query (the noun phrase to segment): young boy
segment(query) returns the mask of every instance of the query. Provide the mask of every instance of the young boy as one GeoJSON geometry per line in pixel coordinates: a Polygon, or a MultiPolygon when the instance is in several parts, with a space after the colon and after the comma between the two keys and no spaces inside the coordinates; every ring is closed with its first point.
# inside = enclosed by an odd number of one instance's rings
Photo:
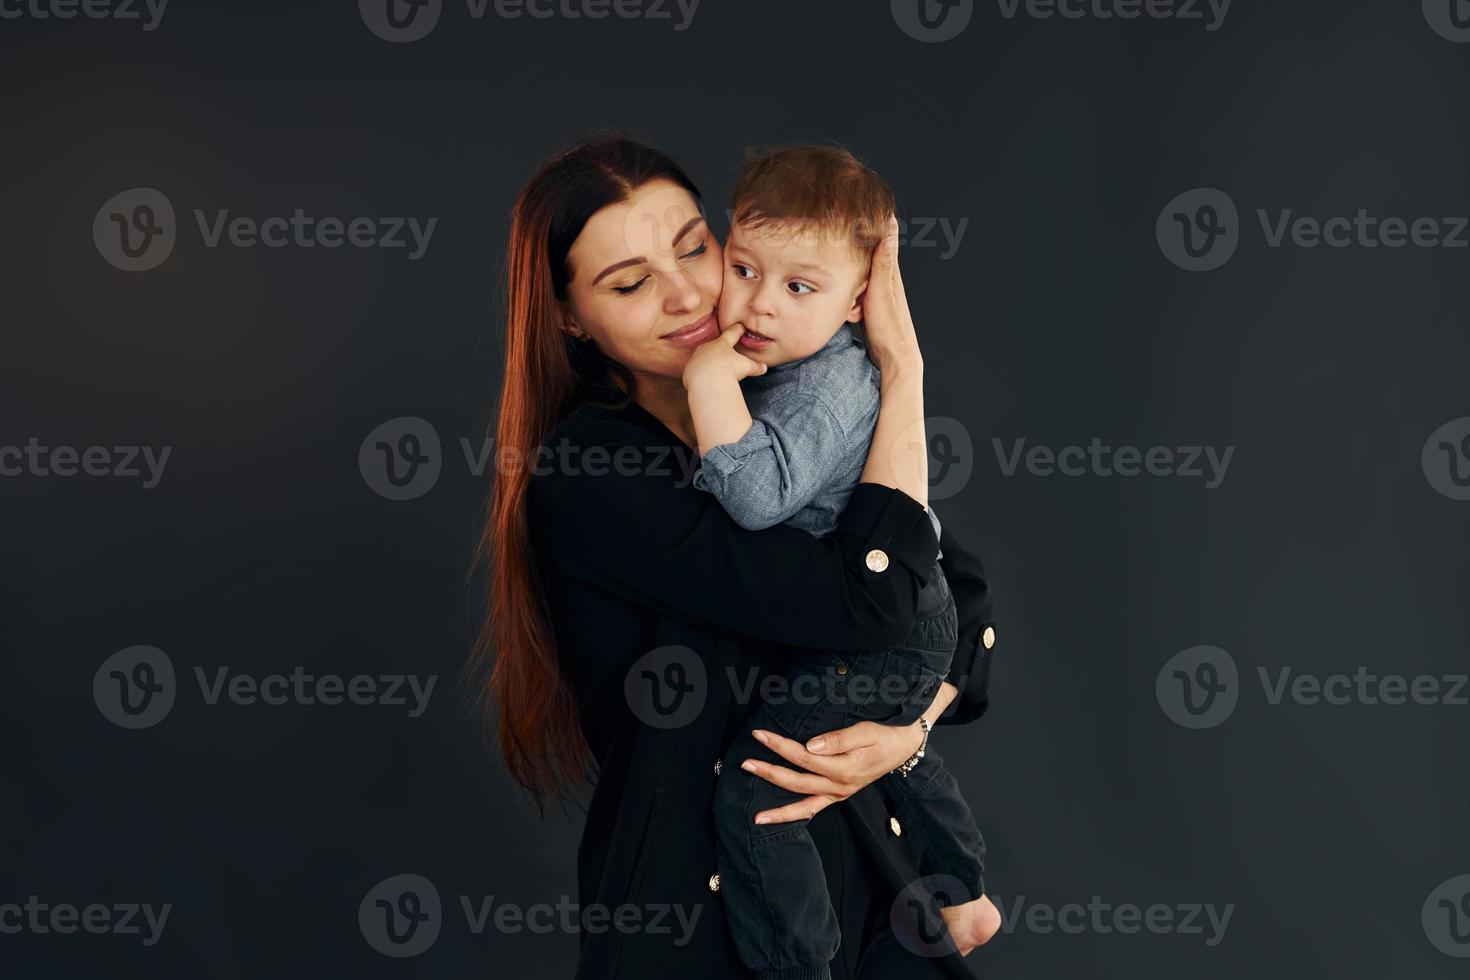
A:
{"type": "MultiPolygon", "coordinates": [[[[754,530],[785,522],[819,536],[831,532],[862,473],[879,411],[878,373],[852,329],[860,318],[872,253],[895,206],[892,193],[876,174],[842,149],[813,146],[782,150],[747,160],[735,191],[718,321],[746,328],[735,351],[766,366],[759,376],[733,370],[729,347],[717,339],[696,350],[683,375],[702,459],[693,484],[715,495],[735,521],[754,530]]],[[[910,726],[927,710],[949,669],[957,641],[957,609],[937,561],[922,589],[913,630],[900,646],[889,651],[812,653],[791,664],[783,697],[762,702],[720,763],[715,805],[721,894],[740,958],[759,980],[828,980],[841,935],[806,822],[755,825],[755,814],[801,797],[738,768],[746,757],[783,762],[750,735],[757,728],[777,731],[799,742],[862,720],[910,726]]],[[[957,879],[969,894],[944,896],[954,905],[982,896],[984,844],[957,785],[926,737],[923,751],[877,781],[923,873],[957,879]]]]}

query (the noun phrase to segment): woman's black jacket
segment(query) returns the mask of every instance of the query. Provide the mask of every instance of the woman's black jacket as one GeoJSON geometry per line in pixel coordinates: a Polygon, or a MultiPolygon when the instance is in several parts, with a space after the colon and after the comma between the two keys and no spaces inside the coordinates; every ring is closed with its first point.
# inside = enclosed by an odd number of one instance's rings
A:
{"type": "MultiPolygon", "coordinates": [[[[711,808],[718,760],[760,695],[759,678],[780,673],[792,647],[873,651],[898,644],[913,622],[919,585],[940,547],[921,505],[899,490],[859,483],[835,531],[821,538],[784,525],[749,532],[730,519],[713,496],[691,485],[698,455],[648,412],[632,402],[621,410],[587,406],[557,424],[536,461],[529,494],[531,542],[564,677],[573,691],[599,769],[578,854],[579,905],[583,911],[578,979],[746,978],[727,931],[715,873],[715,837],[711,808]],[[696,921],[691,931],[680,927],[673,909],[696,921]]],[[[993,629],[990,597],[981,563],[945,530],[941,563],[957,602],[961,636],[949,679],[961,692],[940,724],[968,723],[985,712],[993,629]]],[[[880,794],[871,785],[810,822],[815,837],[823,820],[845,819],[894,895],[920,876],[880,794]]],[[[939,957],[939,964],[956,977],[973,976],[978,955],[939,957]]]]}

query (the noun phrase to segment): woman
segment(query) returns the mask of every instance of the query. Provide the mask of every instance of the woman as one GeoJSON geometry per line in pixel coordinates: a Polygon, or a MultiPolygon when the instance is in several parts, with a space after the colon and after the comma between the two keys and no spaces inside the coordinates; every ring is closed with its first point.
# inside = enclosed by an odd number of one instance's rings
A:
{"type": "MultiPolygon", "coordinates": [[[[722,277],[721,248],[702,219],[697,188],[670,158],[614,134],[578,143],[543,166],[516,200],[509,248],[506,365],[497,429],[500,467],[481,549],[491,565],[491,605],[478,653],[495,661],[489,683],[508,771],[540,802],[595,783],[578,857],[579,905],[604,910],[583,923],[578,978],[745,977],[722,918],[711,807],[719,760],[762,687],[797,648],[876,649],[900,640],[912,623],[921,575],[940,547],[926,514],[927,458],[910,447],[923,444],[922,363],[897,268],[896,225],[877,253],[865,307],[868,347],[882,374],[882,406],[867,465],[836,532],[819,539],[789,526],[745,531],[690,480],[699,458],[680,375],[699,343],[736,344],[739,328],[721,332],[715,318],[722,277]],[[641,912],[641,926],[614,928],[611,912],[628,904],[641,912]]],[[[755,774],[789,791],[790,803],[761,815],[772,822],[809,821],[844,935],[832,976],[850,978],[972,976],[968,961],[915,946],[936,931],[932,910],[895,898],[917,876],[901,842],[902,827],[865,786],[909,759],[923,742],[922,729],[862,723],[802,746],[771,732],[766,743],[800,769],[759,764],[755,774]]],[[[950,676],[927,716],[931,724],[970,721],[984,711],[992,628],[983,569],[945,530],[942,564],[960,609],[961,641],[950,676]]],[[[984,898],[941,913],[960,955],[988,939],[1000,924],[993,906],[984,898]]]]}

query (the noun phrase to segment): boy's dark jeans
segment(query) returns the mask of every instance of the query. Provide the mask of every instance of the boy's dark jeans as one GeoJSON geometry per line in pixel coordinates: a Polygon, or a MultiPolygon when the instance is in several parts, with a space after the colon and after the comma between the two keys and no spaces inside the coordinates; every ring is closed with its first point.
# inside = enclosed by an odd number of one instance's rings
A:
{"type": "MultiPolygon", "coordinates": [[[[720,891],[739,956],[759,980],[830,980],[829,965],[840,945],[840,934],[817,852],[806,828],[807,821],[754,825],[754,814],[804,798],[739,768],[748,757],[790,767],[790,763],[760,744],[750,732],[757,728],[778,732],[798,742],[866,720],[895,725],[912,725],[929,707],[949,669],[957,641],[957,611],[948,585],[937,565],[920,595],[916,624],[901,645],[885,652],[831,653],[812,651],[789,667],[786,691],[760,705],[722,759],[714,806],[720,891]]],[[[941,874],[961,882],[969,894],[942,896],[954,905],[982,896],[984,845],[972,815],[931,741],[918,765],[905,776],[889,772],[877,782],[924,876],[941,874]]]]}

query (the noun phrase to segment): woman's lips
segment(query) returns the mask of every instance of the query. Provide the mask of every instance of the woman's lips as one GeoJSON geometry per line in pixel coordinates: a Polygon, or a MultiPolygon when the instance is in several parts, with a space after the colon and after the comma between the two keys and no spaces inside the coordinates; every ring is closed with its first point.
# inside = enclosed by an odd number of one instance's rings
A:
{"type": "Polygon", "coordinates": [[[696,346],[713,338],[719,334],[719,326],[713,313],[703,319],[669,334],[665,334],[660,338],[677,346],[688,347],[696,346]]]}

